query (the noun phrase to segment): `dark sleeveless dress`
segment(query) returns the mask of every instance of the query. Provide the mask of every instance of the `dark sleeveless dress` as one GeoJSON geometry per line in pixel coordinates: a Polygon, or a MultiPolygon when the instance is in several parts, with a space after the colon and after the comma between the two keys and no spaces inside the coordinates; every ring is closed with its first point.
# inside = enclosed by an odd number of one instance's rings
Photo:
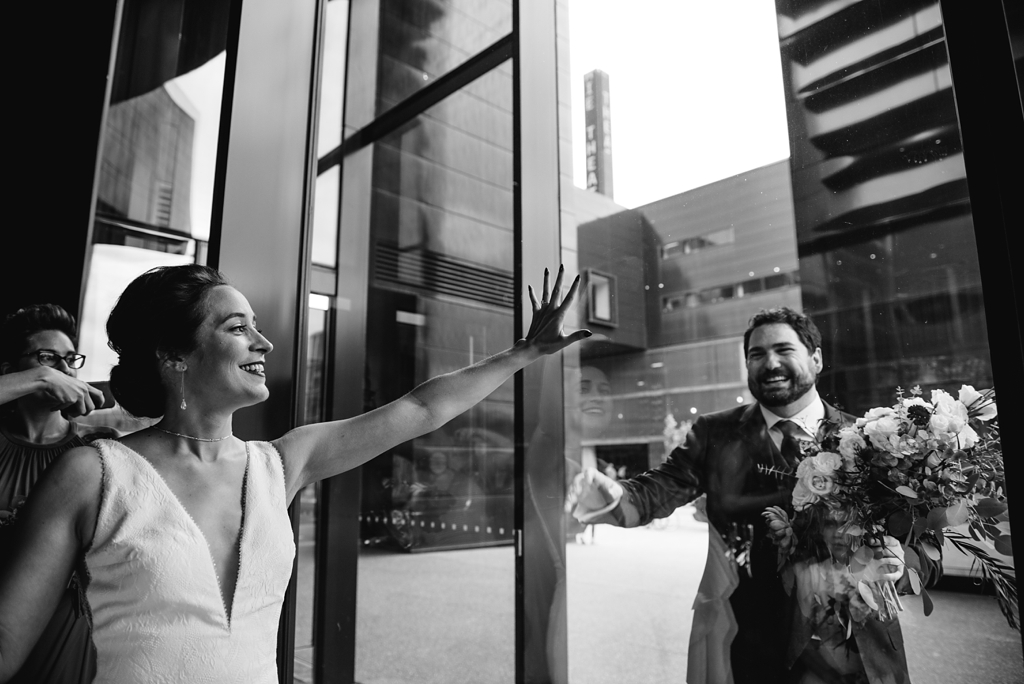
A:
{"type": "MultiPolygon", "coordinates": [[[[91,629],[85,599],[85,591],[76,572],[69,582],[52,617],[19,672],[10,680],[10,684],[90,684],[96,672],[95,654],[91,639],[91,629]]],[[[57,443],[46,445],[35,445],[13,437],[0,426],[0,556],[6,555],[4,548],[9,545],[9,525],[17,525],[16,514],[11,518],[11,512],[21,506],[32,488],[47,467],[60,455],[73,448],[87,444],[93,435],[84,436],[87,429],[90,433],[95,429],[72,424],[67,436],[57,443]]],[[[104,433],[94,436],[105,437],[111,435],[104,433]]]]}

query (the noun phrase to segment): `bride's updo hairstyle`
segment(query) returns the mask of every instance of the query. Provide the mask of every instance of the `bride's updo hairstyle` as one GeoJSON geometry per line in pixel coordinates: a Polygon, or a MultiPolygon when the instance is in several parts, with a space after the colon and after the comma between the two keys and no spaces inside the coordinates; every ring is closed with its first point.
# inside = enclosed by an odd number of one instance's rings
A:
{"type": "Polygon", "coordinates": [[[119,405],[134,416],[156,418],[163,415],[165,408],[165,391],[159,371],[160,363],[158,352],[186,355],[197,347],[196,334],[208,312],[206,302],[208,293],[215,287],[228,284],[221,272],[206,266],[190,264],[186,265],[153,268],[131,282],[119,298],[107,321],[108,344],[119,356],[119,363],[111,369],[110,388],[119,405]]]}

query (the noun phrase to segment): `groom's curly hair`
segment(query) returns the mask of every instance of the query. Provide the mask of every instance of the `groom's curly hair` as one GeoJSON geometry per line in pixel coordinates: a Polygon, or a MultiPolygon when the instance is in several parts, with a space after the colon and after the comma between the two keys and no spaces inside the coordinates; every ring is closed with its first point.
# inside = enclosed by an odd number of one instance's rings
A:
{"type": "Polygon", "coordinates": [[[744,334],[744,356],[748,354],[749,340],[754,330],[759,327],[772,324],[785,324],[790,326],[796,333],[809,352],[813,353],[821,344],[821,334],[814,322],[805,314],[783,306],[769,309],[762,309],[749,320],[747,329],[744,334]]]}

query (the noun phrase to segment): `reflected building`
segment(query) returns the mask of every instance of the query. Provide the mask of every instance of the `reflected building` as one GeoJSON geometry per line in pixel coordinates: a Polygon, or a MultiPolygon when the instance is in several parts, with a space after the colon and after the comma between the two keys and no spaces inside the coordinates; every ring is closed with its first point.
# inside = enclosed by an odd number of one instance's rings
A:
{"type": "MultiPolygon", "coordinates": [[[[511,68],[498,68],[434,106],[374,145],[370,217],[371,280],[364,398],[366,411],[395,400],[427,379],[465,366],[504,349],[513,334],[513,232],[511,68]]],[[[393,542],[410,551],[512,543],[512,385],[508,384],[441,430],[397,447],[363,467],[361,535],[366,543],[393,542]]],[[[473,16],[465,16],[442,3],[382,3],[378,68],[383,76],[377,98],[377,112],[381,114],[457,63],[475,43],[484,46],[508,30],[509,5],[494,2],[473,16]]]]}
{"type": "MultiPolygon", "coordinates": [[[[750,317],[760,309],[775,306],[802,307],[801,282],[794,238],[794,219],[788,162],[784,160],[633,209],[580,223],[578,233],[580,271],[587,278],[589,299],[584,322],[596,335],[584,345],[582,362],[602,368],[612,385],[615,413],[608,430],[594,443],[598,456],[631,474],[660,463],[666,454],[666,421],[681,425],[705,413],[724,409],[749,401],[741,339],[750,317]]],[[[577,189],[573,199],[585,208],[589,194],[577,189]]]]}
{"type": "Polygon", "coordinates": [[[83,305],[80,347],[90,359],[85,374],[89,380],[105,381],[117,357],[106,345],[105,326],[106,317],[123,288],[137,275],[154,266],[197,262],[205,264],[208,240],[194,238],[192,234],[192,202],[194,134],[199,113],[183,90],[172,80],[149,91],[111,104],[106,117],[102,139],[89,271],[93,275],[87,282],[83,305]]]}
{"type": "Polygon", "coordinates": [[[829,3],[778,0],[780,39],[790,135],[792,180],[804,305],[820,324],[827,367],[819,385],[853,412],[890,403],[895,386],[959,388],[960,383],[993,384],[977,250],[939,2],[915,0],[829,3]]]}
{"type": "Polygon", "coordinates": [[[186,235],[191,233],[190,197],[192,174],[192,157],[195,120],[194,109],[184,93],[170,83],[131,99],[112,104],[107,117],[97,196],[97,212],[104,224],[112,226],[127,221],[155,230],[168,229],[186,235]]]}

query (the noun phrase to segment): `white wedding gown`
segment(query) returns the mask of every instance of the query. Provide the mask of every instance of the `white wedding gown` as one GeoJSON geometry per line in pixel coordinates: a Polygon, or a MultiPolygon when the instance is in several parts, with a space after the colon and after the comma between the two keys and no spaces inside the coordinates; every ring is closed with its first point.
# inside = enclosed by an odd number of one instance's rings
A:
{"type": "Polygon", "coordinates": [[[93,544],[85,556],[90,578],[87,594],[93,615],[97,663],[96,684],[136,684],[141,682],[175,684],[277,684],[276,658],[278,624],[285,591],[291,574],[295,547],[286,505],[283,465],[278,453],[270,443],[247,442],[248,463],[242,491],[243,509],[237,582],[229,620],[212,557],[201,531],[152,465],[140,455],[116,441],[96,441],[103,465],[102,496],[93,544]]]}
{"type": "Polygon", "coordinates": [[[737,623],[728,599],[739,584],[738,571],[720,534],[708,523],[709,540],[706,565],[694,604],[693,622],[690,635],[687,665],[687,684],[732,684],[731,645],[737,631],[737,623]]]}

